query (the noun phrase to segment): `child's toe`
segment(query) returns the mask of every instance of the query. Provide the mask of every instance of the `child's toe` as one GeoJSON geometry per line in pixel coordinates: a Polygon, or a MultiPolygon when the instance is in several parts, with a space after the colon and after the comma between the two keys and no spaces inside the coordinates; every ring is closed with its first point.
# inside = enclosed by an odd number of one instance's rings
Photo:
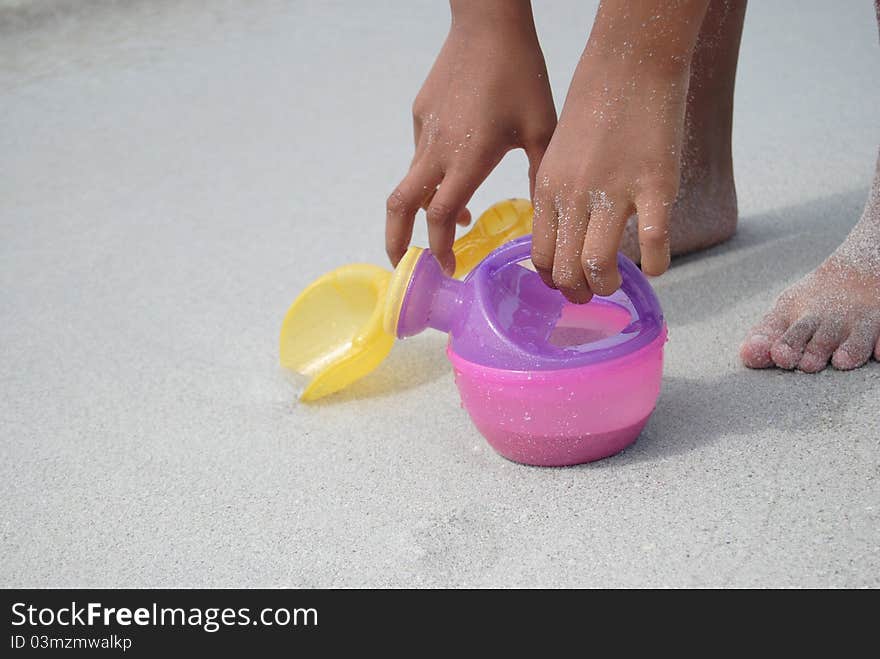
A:
{"type": "Polygon", "coordinates": [[[780,368],[791,370],[795,368],[801,360],[806,346],[819,326],[819,318],[811,315],[801,317],[789,327],[779,340],[775,342],[771,348],[771,357],[774,363],[780,368]]]}
{"type": "Polygon", "coordinates": [[[766,368],[773,365],[770,353],[772,342],[765,334],[750,334],[742,345],[740,351],[740,356],[744,364],[750,368],[766,368]]]}
{"type": "Polygon", "coordinates": [[[846,335],[843,325],[839,322],[827,320],[821,323],[806,346],[803,354],[798,364],[798,369],[804,372],[811,373],[819,372],[826,367],[834,352],[841,344],[846,335]]]}
{"type": "Polygon", "coordinates": [[[863,321],[856,324],[847,337],[833,355],[831,364],[836,368],[842,370],[849,370],[857,368],[865,364],[870,358],[878,342],[878,334],[880,334],[880,322],[874,321],[863,321]]]}
{"type": "Polygon", "coordinates": [[[767,368],[775,365],[771,356],[771,349],[773,345],[785,332],[788,328],[788,322],[784,315],[775,310],[770,313],[757,325],[750,331],[740,349],[740,356],[744,364],[750,368],[767,368]]]}

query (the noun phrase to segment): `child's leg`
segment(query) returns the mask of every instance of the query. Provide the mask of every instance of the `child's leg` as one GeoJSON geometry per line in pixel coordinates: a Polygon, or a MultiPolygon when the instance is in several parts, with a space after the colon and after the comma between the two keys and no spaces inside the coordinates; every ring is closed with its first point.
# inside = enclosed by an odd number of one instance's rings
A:
{"type": "MultiPolygon", "coordinates": [[[[680,188],[670,220],[670,246],[673,256],[713,246],[730,238],[736,230],[737,205],[732,166],[731,143],[734,89],[740,42],[746,9],[746,0],[712,0],[703,21],[691,66],[682,151],[680,188]]],[[[622,246],[623,252],[637,261],[639,252],[636,220],[631,217],[622,246]]]]}
{"type": "Polygon", "coordinates": [[[860,220],[842,244],[819,268],[783,293],[771,311],[749,334],[741,350],[742,359],[747,366],[758,368],[774,366],[811,372],[821,371],[830,362],[839,369],[853,369],[867,362],[873,352],[875,359],[880,359],[880,228],[880,154],[878,154],[877,168],[871,192],[860,220]]]}

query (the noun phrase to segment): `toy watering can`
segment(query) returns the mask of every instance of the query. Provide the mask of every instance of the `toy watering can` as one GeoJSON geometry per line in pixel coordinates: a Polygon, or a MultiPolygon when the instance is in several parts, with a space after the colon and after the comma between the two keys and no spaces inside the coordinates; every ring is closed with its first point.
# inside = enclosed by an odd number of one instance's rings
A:
{"type": "Polygon", "coordinates": [[[291,307],[282,330],[282,362],[314,377],[303,399],[337,390],[373,369],[386,356],[394,340],[432,328],[449,334],[448,353],[463,405],[482,434],[499,453],[512,460],[535,465],[558,466],[586,462],[613,455],[635,441],[653,410],[659,395],[666,327],[658,300],[646,278],[634,264],[622,255],[618,256],[622,287],[610,297],[595,296],[583,306],[569,303],[560,292],[546,287],[529,262],[531,209],[524,201],[507,201],[493,207],[479,219],[473,231],[456,243],[456,255],[468,253],[472,258],[458,261],[469,271],[463,281],[444,275],[430,251],[411,247],[392,274],[373,266],[349,266],[326,275],[309,287],[291,307]],[[316,292],[334,301],[319,308],[316,292]],[[330,311],[341,323],[327,331],[330,311]],[[496,246],[520,234],[514,241],[496,246]]]}

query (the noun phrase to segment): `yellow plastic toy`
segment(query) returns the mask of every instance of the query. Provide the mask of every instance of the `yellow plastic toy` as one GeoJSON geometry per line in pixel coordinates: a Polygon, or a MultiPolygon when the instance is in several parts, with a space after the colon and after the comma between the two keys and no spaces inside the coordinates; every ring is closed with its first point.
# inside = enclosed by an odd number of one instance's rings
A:
{"type": "MultiPolygon", "coordinates": [[[[291,305],[283,321],[280,337],[280,359],[282,365],[311,379],[299,398],[304,401],[315,400],[342,389],[371,372],[386,358],[395,340],[394,329],[402,300],[421,249],[411,247],[395,270],[393,281],[391,272],[375,265],[355,264],[340,267],[322,276],[306,288],[291,305]]],[[[462,278],[493,250],[512,239],[531,233],[533,210],[528,200],[510,199],[495,204],[480,216],[471,230],[453,244],[456,261],[455,277],[462,278]]]]}

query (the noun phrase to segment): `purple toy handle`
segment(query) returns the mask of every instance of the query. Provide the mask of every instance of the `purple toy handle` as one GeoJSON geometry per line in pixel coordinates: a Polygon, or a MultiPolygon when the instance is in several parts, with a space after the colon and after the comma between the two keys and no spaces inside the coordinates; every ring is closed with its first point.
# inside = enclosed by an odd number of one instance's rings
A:
{"type": "Polygon", "coordinates": [[[458,356],[478,364],[511,370],[546,370],[579,367],[623,356],[644,347],[659,336],[664,324],[659,302],[652,288],[638,267],[622,254],[617,255],[622,281],[621,290],[606,298],[598,298],[622,307],[630,312],[632,320],[616,337],[578,346],[559,347],[550,343],[549,338],[567,302],[560,292],[546,287],[534,270],[518,265],[530,259],[531,236],[524,236],[493,251],[462,282],[445,276],[427,250],[416,265],[402,305],[396,334],[402,338],[432,327],[449,334],[451,347],[458,356]]]}

